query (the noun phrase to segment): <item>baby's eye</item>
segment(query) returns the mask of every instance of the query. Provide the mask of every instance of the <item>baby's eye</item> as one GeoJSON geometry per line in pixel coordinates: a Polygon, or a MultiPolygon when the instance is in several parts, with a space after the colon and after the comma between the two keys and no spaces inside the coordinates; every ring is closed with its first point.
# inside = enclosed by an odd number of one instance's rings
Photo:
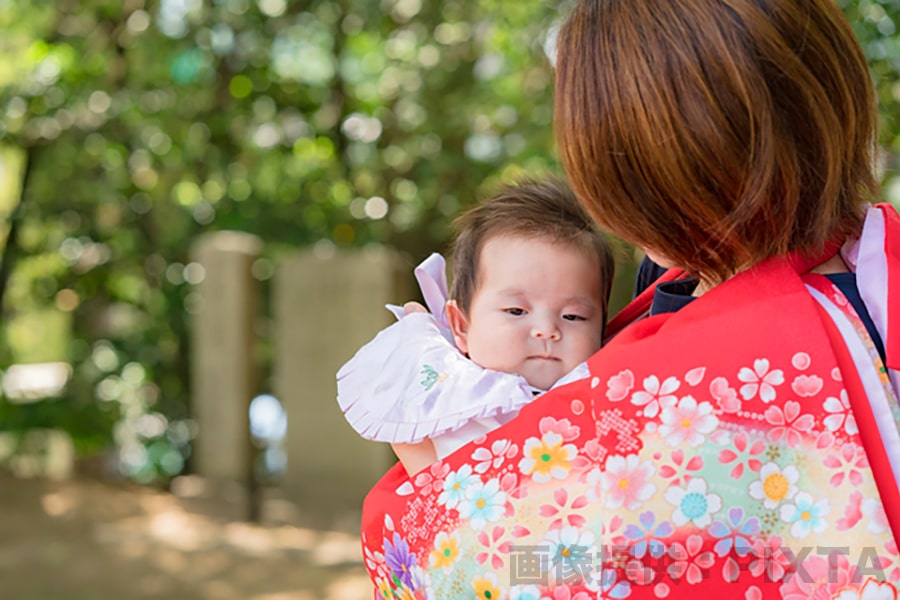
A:
{"type": "Polygon", "coordinates": [[[565,314],[564,316],[563,314],[563,319],[569,321],[583,321],[588,320],[584,317],[576,314],[565,314]]]}
{"type": "Polygon", "coordinates": [[[504,309],[504,312],[511,315],[516,316],[520,316],[525,314],[525,310],[521,308],[517,307],[510,307],[512,308],[508,308],[504,309]]]}

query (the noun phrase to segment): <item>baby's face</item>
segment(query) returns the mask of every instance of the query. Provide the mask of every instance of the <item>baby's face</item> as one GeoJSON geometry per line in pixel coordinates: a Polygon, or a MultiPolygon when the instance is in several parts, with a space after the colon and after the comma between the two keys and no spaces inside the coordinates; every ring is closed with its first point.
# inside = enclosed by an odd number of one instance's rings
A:
{"type": "Polygon", "coordinates": [[[482,367],[522,375],[530,385],[543,390],[549,389],[556,381],[590,356],[601,346],[604,317],[602,313],[600,266],[597,259],[574,247],[545,240],[504,235],[490,238],[481,249],[477,288],[466,317],[455,311],[458,316],[451,319],[457,345],[482,367]]]}

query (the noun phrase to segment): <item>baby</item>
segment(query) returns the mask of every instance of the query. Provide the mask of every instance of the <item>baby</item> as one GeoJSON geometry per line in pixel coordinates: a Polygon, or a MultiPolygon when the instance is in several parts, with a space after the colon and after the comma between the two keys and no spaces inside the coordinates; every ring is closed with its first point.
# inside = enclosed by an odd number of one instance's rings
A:
{"type": "Polygon", "coordinates": [[[554,180],[539,182],[528,180],[504,187],[497,195],[465,212],[457,221],[459,233],[454,245],[452,287],[447,300],[444,264],[439,255],[433,255],[415,270],[431,313],[395,310],[401,318],[365,346],[338,373],[338,400],[349,421],[364,438],[390,442],[410,475],[513,418],[536,394],[587,375],[584,361],[601,347],[614,266],[610,245],[564,183],[554,180]]]}

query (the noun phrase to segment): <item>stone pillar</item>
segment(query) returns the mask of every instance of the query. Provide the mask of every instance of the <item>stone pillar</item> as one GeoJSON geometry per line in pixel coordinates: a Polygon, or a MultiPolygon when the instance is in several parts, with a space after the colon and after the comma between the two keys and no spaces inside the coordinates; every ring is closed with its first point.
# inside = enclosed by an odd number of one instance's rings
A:
{"type": "Polygon", "coordinates": [[[205,273],[203,280],[195,286],[201,300],[192,321],[191,369],[193,414],[199,429],[193,448],[194,472],[214,483],[247,483],[252,469],[253,454],[250,439],[248,409],[250,401],[259,391],[259,374],[255,328],[260,308],[260,285],[251,273],[252,263],[261,255],[262,243],[256,236],[238,232],[217,232],[201,236],[192,247],[193,259],[203,266],[205,273]]]}
{"type": "Polygon", "coordinates": [[[288,464],[284,480],[284,493],[303,508],[334,515],[350,510],[359,510],[366,492],[395,461],[389,445],[362,440],[346,421],[336,401],[336,372],[365,342],[396,319],[383,307],[387,303],[400,303],[411,298],[413,281],[410,265],[392,251],[377,246],[359,250],[336,252],[307,249],[278,265],[273,291],[276,328],[274,376],[275,395],[280,399],[287,413],[288,429],[285,443],[288,464]]]}

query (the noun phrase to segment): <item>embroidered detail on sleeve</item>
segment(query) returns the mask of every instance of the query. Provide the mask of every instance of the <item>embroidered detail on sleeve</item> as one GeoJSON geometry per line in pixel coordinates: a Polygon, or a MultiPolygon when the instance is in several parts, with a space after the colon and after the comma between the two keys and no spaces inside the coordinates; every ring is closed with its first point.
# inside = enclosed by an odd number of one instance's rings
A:
{"type": "Polygon", "coordinates": [[[430,365],[426,364],[419,373],[425,377],[420,383],[426,391],[430,391],[434,386],[434,385],[447,379],[448,373],[439,374],[435,368],[430,365]]]}

